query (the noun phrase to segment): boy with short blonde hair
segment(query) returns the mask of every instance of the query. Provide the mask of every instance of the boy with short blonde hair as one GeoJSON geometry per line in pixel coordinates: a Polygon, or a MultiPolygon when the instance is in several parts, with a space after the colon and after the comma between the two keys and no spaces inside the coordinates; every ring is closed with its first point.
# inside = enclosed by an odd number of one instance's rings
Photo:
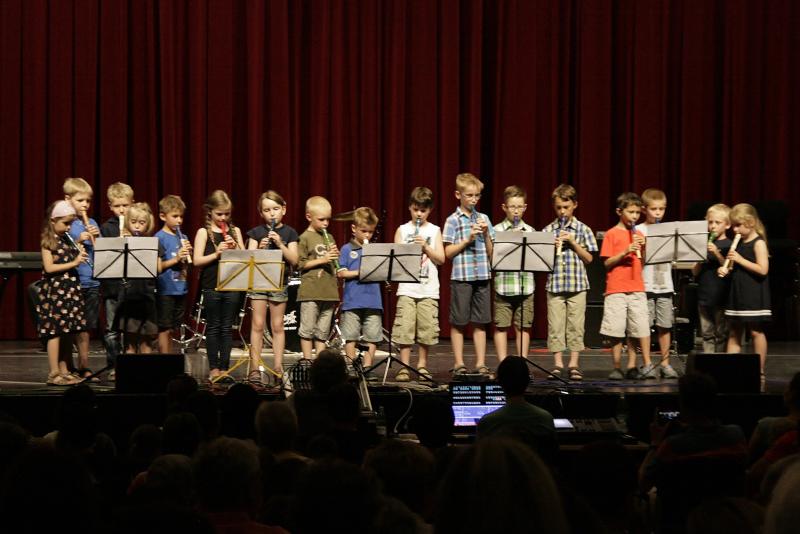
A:
{"type": "Polygon", "coordinates": [[[484,184],[470,172],[457,175],[455,197],[460,202],[454,213],[447,218],[443,233],[446,257],[453,261],[451,276],[451,297],[450,306],[451,340],[454,356],[453,375],[463,375],[468,373],[463,357],[464,330],[468,324],[473,323],[473,339],[476,355],[476,372],[488,376],[492,373],[486,365],[486,325],[491,322],[491,297],[490,292],[491,270],[490,261],[495,233],[488,216],[476,211],[484,184]]]}
{"type": "Polygon", "coordinates": [[[706,213],[706,219],[708,224],[709,236],[707,247],[708,254],[705,262],[698,262],[693,268],[693,274],[697,282],[698,287],[697,294],[700,325],[703,347],[703,352],[709,353],[720,352],[726,352],[729,329],[724,312],[728,297],[730,278],[720,278],[717,274],[717,270],[724,262],[732,243],[728,237],[727,232],[731,225],[730,218],[730,207],[721,203],[710,206],[706,213]]]}
{"type": "Polygon", "coordinates": [[[65,179],[63,186],[64,199],[70,202],[76,212],[77,216],[70,226],[69,233],[74,242],[81,244],[88,254],[89,261],[80,263],[77,268],[85,310],[86,329],[76,334],[76,341],[79,357],[79,366],[78,373],[81,378],[87,378],[93,374],[88,368],[88,357],[90,338],[90,331],[97,329],[98,324],[100,301],[100,282],[93,277],[93,270],[90,265],[94,260],[94,238],[101,236],[97,222],[89,217],[93,192],[92,187],[85,179],[78,177],[70,177],[65,179]]]}
{"type": "Polygon", "coordinates": [[[164,225],[154,236],[158,238],[161,255],[161,272],[157,279],[157,292],[156,297],[159,353],[170,353],[172,330],[179,327],[183,320],[185,309],[185,298],[188,291],[187,277],[188,269],[188,259],[191,252],[191,245],[181,229],[186,206],[178,195],[167,195],[159,201],[159,217],[164,225]]]}
{"type": "Polygon", "coordinates": [[[327,232],[332,212],[332,208],[328,200],[320,196],[312,196],[306,202],[306,218],[309,222],[309,226],[300,236],[298,242],[298,268],[303,272],[297,298],[300,303],[301,316],[298,334],[301,339],[301,348],[304,358],[310,358],[313,348],[318,354],[323,350],[330,333],[334,310],[339,298],[337,278],[339,251],[333,239],[327,232]]]}
{"type": "Polygon", "coordinates": [[[382,306],[381,285],[377,282],[362,282],[358,280],[363,247],[373,236],[378,220],[374,210],[368,207],[360,207],[354,211],[352,228],[353,238],[342,247],[339,257],[340,269],[336,275],[345,281],[341,306],[340,323],[341,333],[345,343],[345,352],[352,362],[356,357],[355,350],[357,341],[361,338],[367,343],[368,350],[364,360],[365,367],[371,366],[378,343],[383,340],[382,306]]]}
{"type": "MultiPolygon", "coordinates": [[[[513,324],[516,340],[516,355],[527,357],[530,343],[530,329],[533,323],[534,314],[533,299],[535,288],[535,280],[532,272],[496,272],[494,279],[494,316],[495,330],[494,339],[498,360],[503,361],[508,354],[507,341],[507,331],[513,324]]],[[[523,221],[523,217],[527,208],[526,193],[520,186],[512,185],[504,189],[504,201],[501,208],[507,216],[502,221],[493,227],[495,231],[508,231],[533,232],[534,228],[523,221]]]]}
{"type": "Polygon", "coordinates": [[[548,318],[548,348],[554,355],[554,367],[549,378],[565,374],[563,359],[563,351],[568,350],[570,354],[568,366],[568,379],[578,381],[583,379],[583,374],[579,366],[579,356],[584,347],[585,319],[587,293],[590,288],[586,267],[593,259],[592,253],[599,250],[592,230],[573,215],[578,206],[577,193],[571,184],[560,184],[552,193],[551,197],[556,218],[542,230],[555,233],[556,247],[560,247],[561,254],[556,257],[553,272],[549,274],[546,283],[548,318]]]}
{"type": "MultiPolygon", "coordinates": [[[[439,343],[439,292],[440,288],[437,267],[445,262],[445,255],[440,228],[428,221],[433,205],[433,193],[428,187],[415,187],[409,197],[408,206],[410,221],[398,227],[394,239],[395,243],[415,243],[421,245],[422,251],[420,270],[420,283],[399,283],[397,291],[397,305],[391,338],[400,346],[400,359],[405,365],[410,365],[411,345],[418,343],[418,357],[417,372],[423,377],[431,381],[433,375],[427,368],[428,348],[439,343]]],[[[412,379],[407,369],[401,368],[395,376],[396,381],[404,382],[412,379]]]]}
{"type": "MultiPolygon", "coordinates": [[[[112,215],[101,227],[100,232],[102,237],[120,237],[123,225],[120,218],[125,216],[128,209],[134,202],[134,191],[128,184],[116,182],[107,187],[107,202],[112,215]]],[[[119,303],[118,298],[120,287],[120,282],[113,280],[103,280],[101,284],[106,318],[106,331],[104,340],[107,356],[107,364],[113,366],[116,360],[116,356],[122,351],[117,333],[114,329],[114,317],[119,303]]],[[[108,378],[114,379],[114,371],[112,370],[108,378]]]]}
{"type": "MultiPolygon", "coordinates": [[[[650,326],[655,325],[662,359],[658,370],[662,378],[676,379],[678,375],[669,362],[671,343],[671,331],[674,321],[673,303],[674,287],[670,262],[654,265],[644,265],[642,272],[648,304],[650,326]]],[[[641,195],[645,216],[645,222],[638,227],[642,234],[646,237],[648,233],[648,227],[663,221],[667,205],[667,198],[664,192],[655,188],[648,188],[641,195]]],[[[629,353],[634,349],[629,345],[629,353]]]]}
{"type": "Polygon", "coordinates": [[[603,315],[600,333],[612,340],[612,351],[614,368],[609,376],[611,380],[650,378],[655,378],[655,371],[650,358],[650,333],[647,308],[647,300],[641,273],[642,269],[641,251],[644,240],[643,235],[634,228],[641,214],[642,202],[638,195],[628,192],[620,195],[617,199],[616,213],[619,217],[619,222],[605,233],[600,253],[607,271],[603,315]],[[630,334],[629,343],[638,338],[644,363],[640,371],[636,369],[635,352],[629,353],[627,374],[622,374],[621,365],[622,344],[626,334],[630,334]]]}

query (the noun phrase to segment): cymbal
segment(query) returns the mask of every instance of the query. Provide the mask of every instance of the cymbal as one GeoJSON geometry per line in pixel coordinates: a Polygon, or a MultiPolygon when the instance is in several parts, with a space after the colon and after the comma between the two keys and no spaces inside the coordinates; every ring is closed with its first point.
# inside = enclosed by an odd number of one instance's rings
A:
{"type": "Polygon", "coordinates": [[[354,216],[355,210],[343,212],[335,215],[331,218],[332,221],[339,222],[351,222],[354,220],[354,216]]]}

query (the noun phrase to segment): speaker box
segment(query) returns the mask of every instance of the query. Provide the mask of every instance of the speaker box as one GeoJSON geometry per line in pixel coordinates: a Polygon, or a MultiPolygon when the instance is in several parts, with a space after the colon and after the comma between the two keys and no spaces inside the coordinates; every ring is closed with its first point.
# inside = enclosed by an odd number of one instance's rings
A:
{"type": "Polygon", "coordinates": [[[587,304],[586,308],[585,321],[584,343],[587,348],[598,349],[603,347],[604,341],[603,337],[600,333],[600,329],[602,321],[603,311],[603,305],[587,304]]]}
{"type": "Polygon", "coordinates": [[[115,368],[116,373],[115,386],[117,392],[126,393],[165,393],[168,382],[177,376],[184,374],[184,356],[180,354],[168,354],[152,353],[150,354],[122,354],[118,356],[115,368]]]}
{"type": "Polygon", "coordinates": [[[720,392],[727,393],[759,393],[761,384],[760,379],[760,363],[758,354],[697,353],[693,352],[688,355],[687,368],[688,372],[699,372],[712,376],[716,381],[720,392]]]}

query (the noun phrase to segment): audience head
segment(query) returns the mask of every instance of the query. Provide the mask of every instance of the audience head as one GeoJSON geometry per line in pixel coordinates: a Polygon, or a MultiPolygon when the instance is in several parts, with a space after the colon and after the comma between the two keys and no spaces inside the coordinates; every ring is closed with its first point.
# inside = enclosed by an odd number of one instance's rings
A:
{"type": "Polygon", "coordinates": [[[265,401],[260,404],[255,416],[255,425],[258,444],[275,454],[292,450],[298,431],[298,424],[296,415],[287,403],[278,401],[265,401]]]}
{"type": "Polygon", "coordinates": [[[222,434],[231,437],[242,439],[255,439],[254,420],[259,403],[259,397],[254,388],[247,384],[237,383],[230,388],[223,397],[221,404],[222,410],[221,414],[222,434]]]}
{"type": "Polygon", "coordinates": [[[164,424],[162,434],[162,452],[165,454],[183,454],[187,456],[193,456],[202,440],[203,432],[202,428],[194,414],[187,412],[178,412],[168,416],[164,424]]]}
{"type": "Polygon", "coordinates": [[[500,532],[507,533],[567,533],[568,528],[558,491],[547,467],[531,449],[516,441],[500,438],[487,438],[466,449],[453,461],[440,487],[435,520],[435,531],[440,534],[471,532],[478,533],[500,532]]]}
{"type": "Polygon", "coordinates": [[[503,389],[507,397],[524,395],[530,381],[530,377],[528,368],[528,364],[525,358],[517,356],[509,356],[504,359],[497,368],[497,380],[503,389]]]}
{"type": "Polygon", "coordinates": [[[201,447],[194,460],[194,473],[198,502],[202,509],[209,512],[242,511],[255,515],[260,505],[261,489],[258,450],[252,442],[226,437],[219,437],[201,447]]]}
{"type": "Polygon", "coordinates": [[[364,468],[374,473],[382,485],[384,493],[400,500],[414,512],[425,518],[429,517],[432,511],[432,495],[435,478],[435,461],[433,455],[430,451],[418,444],[410,442],[397,440],[386,440],[366,454],[364,462],[364,468]]]}
{"type": "Polygon", "coordinates": [[[795,533],[800,523],[800,463],[795,463],[787,468],[775,487],[771,500],[767,507],[763,534],[786,534],[795,533]]]}
{"type": "Polygon", "coordinates": [[[198,391],[188,396],[185,403],[185,409],[195,416],[203,432],[202,437],[203,441],[212,439],[218,435],[220,426],[220,415],[219,404],[216,396],[209,391],[198,391]]]}
{"type": "Polygon", "coordinates": [[[719,499],[713,499],[700,504],[689,513],[687,521],[687,534],[761,534],[764,521],[764,511],[761,506],[750,500],[743,498],[728,497],[719,499]]]}
{"type": "Polygon", "coordinates": [[[715,412],[715,406],[717,395],[717,386],[715,381],[711,376],[701,373],[687,373],[679,379],[679,396],[682,415],[691,416],[712,416],[715,412]]]}
{"type": "Polygon", "coordinates": [[[800,372],[796,372],[793,376],[787,387],[786,391],[784,393],[784,401],[789,411],[795,413],[800,411],[800,372]]]}
{"type": "Polygon", "coordinates": [[[338,351],[331,349],[325,349],[319,353],[317,357],[313,362],[310,369],[310,376],[313,390],[319,393],[327,393],[334,386],[343,383],[347,381],[347,371],[345,359],[338,351]]]}
{"type": "Polygon", "coordinates": [[[437,449],[445,447],[449,444],[453,431],[455,418],[449,401],[444,398],[436,396],[422,396],[417,405],[410,423],[410,428],[416,435],[421,445],[433,449],[437,449]]]}

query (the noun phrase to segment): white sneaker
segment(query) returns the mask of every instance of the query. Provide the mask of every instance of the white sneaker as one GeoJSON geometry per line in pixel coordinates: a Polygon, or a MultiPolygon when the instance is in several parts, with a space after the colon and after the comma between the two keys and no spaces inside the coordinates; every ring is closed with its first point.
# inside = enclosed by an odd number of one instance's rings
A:
{"type": "Polygon", "coordinates": [[[661,378],[668,379],[676,379],[680,377],[677,372],[671,365],[667,364],[668,365],[663,365],[659,366],[660,374],[661,378]]]}
{"type": "Polygon", "coordinates": [[[655,365],[651,364],[644,365],[639,368],[639,379],[656,379],[658,374],[657,370],[655,369],[655,365]]]}

